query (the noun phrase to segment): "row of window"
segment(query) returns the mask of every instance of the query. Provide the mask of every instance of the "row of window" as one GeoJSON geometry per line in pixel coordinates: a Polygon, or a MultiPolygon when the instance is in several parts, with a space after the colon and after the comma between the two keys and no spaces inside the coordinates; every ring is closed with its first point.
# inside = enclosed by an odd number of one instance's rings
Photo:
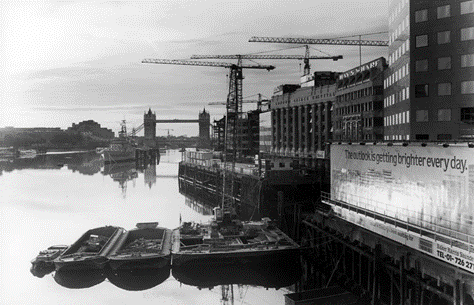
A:
{"type": "Polygon", "coordinates": [[[384,108],[391,106],[399,102],[409,99],[409,87],[405,87],[401,90],[384,98],[384,108]]]}
{"type": "MultiPolygon", "coordinates": [[[[389,140],[387,141],[394,140],[410,140],[410,136],[408,135],[386,135],[385,137],[384,135],[384,140],[389,140]]],[[[452,139],[452,135],[450,134],[438,134],[437,136],[437,140],[450,140],[452,139]]],[[[416,134],[415,136],[415,140],[429,140],[429,134],[416,134]]]]}
{"type": "Polygon", "coordinates": [[[401,0],[403,1],[399,1],[399,2],[395,8],[394,8],[389,16],[389,26],[395,20],[405,6],[406,5],[408,4],[409,0],[401,0]]]}
{"type": "Polygon", "coordinates": [[[384,119],[384,126],[390,126],[408,123],[410,122],[409,117],[410,119],[409,112],[411,111],[404,111],[406,112],[402,112],[388,116],[385,116],[384,119]]]}
{"type": "Polygon", "coordinates": [[[330,97],[335,96],[336,93],[334,92],[330,92],[332,93],[327,93],[319,95],[314,95],[303,97],[292,99],[291,102],[297,102],[313,100],[321,98],[330,97]]]}
{"type": "Polygon", "coordinates": [[[407,63],[390,75],[384,80],[384,88],[387,88],[409,74],[409,63],[407,63]]]}
{"type": "Polygon", "coordinates": [[[411,137],[407,134],[408,135],[386,135],[384,136],[384,140],[409,140],[410,138],[411,137]]]}
{"type": "Polygon", "coordinates": [[[342,130],[344,131],[352,129],[357,130],[355,129],[365,128],[369,128],[374,127],[374,118],[372,117],[370,118],[365,118],[357,120],[345,121],[340,120],[334,122],[334,128],[337,130],[342,130]]]}
{"type": "MultiPolygon", "coordinates": [[[[460,120],[465,123],[470,124],[474,124],[474,107],[468,107],[464,108],[460,108],[460,120]]],[[[437,114],[437,121],[451,121],[452,119],[452,109],[438,109],[437,114]]],[[[429,120],[428,110],[417,110],[416,113],[416,122],[428,122],[429,120]]]]}
{"type": "Polygon", "coordinates": [[[336,99],[337,102],[344,102],[360,98],[367,96],[377,95],[378,94],[382,94],[378,88],[379,87],[370,87],[366,88],[355,91],[337,96],[336,99]]]}
{"type": "MultiPolygon", "coordinates": [[[[461,28],[460,33],[460,41],[463,41],[474,40],[474,27],[468,27],[466,28],[461,28]]],[[[437,45],[449,43],[451,42],[451,31],[442,31],[437,33],[437,45]]],[[[415,38],[415,44],[416,48],[425,47],[429,45],[429,39],[428,34],[424,34],[422,35],[417,35],[415,38]]]]}
{"type": "MultiPolygon", "coordinates": [[[[415,92],[415,98],[429,97],[429,84],[419,84],[414,86],[415,92]]],[[[437,92],[438,96],[443,96],[450,95],[452,94],[451,83],[438,83],[437,86],[437,92]]],[[[462,82],[461,83],[461,94],[474,94],[474,81],[464,81],[462,82]]]]}
{"type": "MultiPolygon", "coordinates": [[[[473,67],[474,65],[474,54],[464,54],[462,55],[461,56],[461,68],[469,67],[473,67]]],[[[427,59],[423,59],[421,60],[417,60],[415,63],[415,72],[427,72],[429,69],[429,60],[427,59]]],[[[438,70],[442,70],[451,69],[451,57],[440,57],[442,58],[438,58],[437,68],[438,70]]]]}
{"type": "MultiPolygon", "coordinates": [[[[438,109],[437,114],[437,121],[451,121],[451,116],[452,110],[450,109],[438,109]]],[[[429,121],[428,110],[417,110],[416,113],[416,122],[427,122],[429,121]]]]}
{"type": "Polygon", "coordinates": [[[394,41],[398,39],[401,34],[405,31],[405,29],[409,27],[409,15],[406,15],[406,16],[393,32],[391,32],[389,40],[389,44],[391,45],[394,41]]]}
{"type": "Polygon", "coordinates": [[[390,65],[395,62],[404,54],[408,51],[409,51],[409,39],[406,39],[404,43],[393,52],[388,56],[388,64],[390,65]]]}
{"type": "Polygon", "coordinates": [[[351,105],[335,108],[334,113],[337,115],[346,115],[364,112],[367,111],[373,111],[374,107],[373,102],[366,102],[368,103],[363,103],[351,105]]]}
{"type": "MultiPolygon", "coordinates": [[[[449,5],[445,5],[437,7],[436,15],[437,19],[441,19],[451,17],[451,5],[447,4],[449,5]]],[[[465,14],[472,13],[474,12],[474,1],[463,1],[465,2],[461,2],[460,9],[460,13],[461,15],[465,14]]],[[[415,22],[418,23],[428,21],[429,18],[428,13],[428,9],[423,9],[415,12],[415,22]]]]}

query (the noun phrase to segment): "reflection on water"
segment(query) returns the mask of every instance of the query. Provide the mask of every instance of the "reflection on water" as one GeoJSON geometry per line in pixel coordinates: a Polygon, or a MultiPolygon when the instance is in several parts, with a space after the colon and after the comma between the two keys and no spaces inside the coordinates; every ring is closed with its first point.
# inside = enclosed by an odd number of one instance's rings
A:
{"type": "Polygon", "coordinates": [[[102,173],[104,175],[109,176],[114,180],[112,181],[118,182],[119,186],[122,190],[122,195],[126,198],[127,184],[128,181],[136,179],[138,175],[135,162],[125,162],[121,163],[109,163],[105,164],[102,173]]]}
{"type": "Polygon", "coordinates": [[[286,291],[276,288],[290,286],[299,275],[298,267],[284,264],[262,266],[225,266],[199,270],[169,269],[133,271],[111,271],[106,268],[100,271],[65,271],[55,272],[51,265],[40,265],[30,270],[32,260],[39,251],[58,244],[72,244],[79,235],[91,228],[103,225],[114,225],[122,227],[132,227],[138,222],[159,221],[161,226],[172,228],[179,226],[179,220],[204,222],[209,219],[212,206],[198,200],[187,198],[178,192],[178,164],[182,155],[178,152],[168,151],[161,154],[160,164],[138,165],[133,163],[105,167],[97,153],[53,154],[39,155],[34,158],[0,160],[0,210],[3,225],[0,231],[0,276],[2,300],[7,304],[30,304],[33,299],[36,304],[83,304],[85,299],[89,304],[103,304],[118,301],[124,304],[147,304],[151,301],[157,304],[222,304],[223,298],[231,295],[233,284],[246,291],[242,304],[283,304],[286,291]],[[144,291],[140,297],[130,292],[139,290],[144,291]],[[124,183],[127,192],[124,198],[121,188],[124,183]]]}
{"type": "Polygon", "coordinates": [[[78,172],[84,175],[93,175],[99,172],[103,164],[103,162],[98,154],[94,152],[88,152],[86,153],[52,153],[40,155],[36,155],[30,158],[6,158],[0,159],[0,173],[4,172],[10,172],[14,170],[37,169],[48,169],[55,170],[60,169],[64,166],[74,172],[78,172]]]}
{"type": "Polygon", "coordinates": [[[94,269],[89,269],[85,270],[62,270],[55,272],[54,276],[54,280],[60,285],[67,288],[74,289],[78,289],[89,288],[104,282],[106,278],[104,270],[94,269]]]}
{"type": "Polygon", "coordinates": [[[172,275],[180,282],[187,285],[199,287],[199,289],[206,288],[211,288],[216,286],[236,284],[245,285],[258,286],[268,288],[275,288],[277,289],[290,286],[297,282],[301,276],[302,272],[298,257],[288,257],[286,261],[269,261],[258,264],[227,264],[207,266],[203,265],[198,266],[176,267],[172,267],[172,275]]]}
{"type": "Polygon", "coordinates": [[[108,280],[116,286],[122,289],[132,291],[137,291],[150,289],[162,283],[169,278],[170,274],[170,265],[162,268],[156,269],[148,269],[126,270],[115,270],[107,269],[106,272],[108,280]]]}
{"type": "Polygon", "coordinates": [[[129,291],[138,291],[150,289],[159,285],[169,278],[170,274],[170,266],[165,266],[167,267],[156,269],[124,270],[113,270],[109,268],[103,269],[71,270],[60,270],[55,272],[54,279],[59,285],[71,289],[80,289],[93,287],[105,281],[106,279],[117,287],[129,291]]]}
{"type": "MultiPolygon", "coordinates": [[[[199,265],[201,266],[175,267],[166,266],[161,268],[147,269],[123,269],[113,270],[107,267],[103,269],[69,270],[61,270],[54,272],[54,276],[55,282],[64,287],[74,289],[88,288],[100,284],[106,279],[119,288],[126,290],[137,291],[150,289],[159,285],[168,279],[171,273],[176,280],[183,284],[196,287],[200,289],[205,288],[211,288],[223,285],[246,285],[277,289],[290,286],[294,284],[301,278],[302,270],[297,257],[290,257],[286,261],[270,262],[263,262],[259,264],[245,264],[233,265],[225,264],[209,266],[199,265]]],[[[48,272],[43,269],[36,271],[34,275],[38,272],[44,272],[43,276],[54,271],[54,268],[48,272]]]]}

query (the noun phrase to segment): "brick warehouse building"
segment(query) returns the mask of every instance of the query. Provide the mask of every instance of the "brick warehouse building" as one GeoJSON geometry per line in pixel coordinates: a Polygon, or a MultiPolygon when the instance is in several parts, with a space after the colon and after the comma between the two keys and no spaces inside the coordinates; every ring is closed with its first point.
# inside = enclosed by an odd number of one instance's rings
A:
{"type": "Polygon", "coordinates": [[[336,81],[339,74],[335,72],[315,72],[313,86],[307,86],[300,88],[291,87],[289,90],[280,90],[271,98],[272,128],[272,151],[273,155],[285,157],[296,157],[308,159],[325,159],[327,156],[327,141],[331,141],[331,109],[332,105],[335,100],[336,90],[336,81]]]}

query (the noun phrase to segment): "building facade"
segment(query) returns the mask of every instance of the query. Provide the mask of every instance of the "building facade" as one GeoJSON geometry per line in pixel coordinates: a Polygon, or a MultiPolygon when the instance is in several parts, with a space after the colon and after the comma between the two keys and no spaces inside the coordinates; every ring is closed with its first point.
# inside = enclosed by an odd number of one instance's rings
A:
{"type": "Polygon", "coordinates": [[[355,68],[340,74],[337,82],[336,101],[333,106],[332,111],[333,141],[352,141],[383,140],[383,93],[384,71],[387,67],[385,58],[381,57],[377,59],[355,68]]]}
{"type": "Polygon", "coordinates": [[[331,72],[315,72],[314,81],[314,86],[307,86],[299,88],[289,87],[293,90],[287,90],[273,96],[271,100],[272,124],[272,153],[277,156],[308,158],[316,158],[323,159],[327,157],[327,141],[332,140],[331,129],[331,107],[335,100],[336,90],[336,81],[339,73],[331,72]]]}
{"type": "MultiPolygon", "coordinates": [[[[257,110],[249,111],[240,115],[236,123],[236,154],[238,159],[244,159],[254,157],[259,153],[260,120],[259,119],[261,111],[257,110]]],[[[215,120],[213,126],[213,132],[212,147],[217,151],[224,151],[224,145],[229,153],[233,150],[232,135],[229,136],[230,139],[225,140],[226,122],[226,118],[225,116],[219,120],[215,120]]]]}
{"type": "Polygon", "coordinates": [[[389,6],[389,54],[388,59],[389,67],[386,71],[384,83],[384,112],[385,140],[414,140],[423,141],[468,140],[474,139],[474,1],[446,0],[433,1],[421,0],[392,0],[389,6]]]}

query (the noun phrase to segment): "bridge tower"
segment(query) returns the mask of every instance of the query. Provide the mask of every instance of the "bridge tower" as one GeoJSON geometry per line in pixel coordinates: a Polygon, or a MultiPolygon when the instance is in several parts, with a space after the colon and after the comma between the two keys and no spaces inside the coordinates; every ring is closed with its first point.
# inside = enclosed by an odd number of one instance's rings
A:
{"type": "Polygon", "coordinates": [[[146,144],[150,146],[155,146],[156,132],[156,113],[152,113],[151,109],[150,107],[148,113],[145,112],[144,117],[144,138],[145,144],[146,144]]]}
{"type": "Polygon", "coordinates": [[[210,148],[210,116],[209,112],[206,112],[205,107],[202,112],[199,113],[199,143],[201,148],[210,148]]]}

